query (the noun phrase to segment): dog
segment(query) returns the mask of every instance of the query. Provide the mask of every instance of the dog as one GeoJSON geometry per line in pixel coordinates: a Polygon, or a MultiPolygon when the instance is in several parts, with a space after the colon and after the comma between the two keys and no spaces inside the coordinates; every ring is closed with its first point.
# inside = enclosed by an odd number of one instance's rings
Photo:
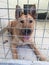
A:
{"type": "Polygon", "coordinates": [[[15,18],[17,18],[13,21],[10,21],[8,24],[7,28],[3,29],[5,30],[9,30],[7,31],[11,33],[11,48],[13,59],[18,59],[18,53],[16,47],[19,46],[25,45],[29,45],[31,49],[34,49],[34,53],[36,54],[37,58],[39,58],[39,60],[44,61],[46,61],[46,59],[40,52],[36,46],[33,42],[33,40],[31,38],[32,35],[34,30],[35,22],[35,13],[36,15],[35,10],[33,12],[34,7],[32,7],[31,6],[30,11],[29,14],[28,12],[26,16],[19,5],[16,5],[15,18]],[[20,43],[20,41],[21,41],[21,42],[20,43]]]}

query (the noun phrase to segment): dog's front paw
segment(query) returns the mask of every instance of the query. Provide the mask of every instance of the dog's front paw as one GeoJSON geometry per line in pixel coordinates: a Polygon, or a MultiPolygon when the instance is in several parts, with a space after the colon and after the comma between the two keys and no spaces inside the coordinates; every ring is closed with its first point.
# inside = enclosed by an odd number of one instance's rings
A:
{"type": "Polygon", "coordinates": [[[43,61],[47,61],[45,56],[42,56],[38,58],[40,59],[38,60],[43,61]]]}

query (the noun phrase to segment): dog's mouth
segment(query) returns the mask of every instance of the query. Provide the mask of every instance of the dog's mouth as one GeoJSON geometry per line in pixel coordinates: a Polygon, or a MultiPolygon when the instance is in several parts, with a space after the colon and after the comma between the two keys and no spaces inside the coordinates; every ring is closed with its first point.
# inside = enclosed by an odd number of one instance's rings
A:
{"type": "Polygon", "coordinates": [[[26,40],[27,40],[31,37],[26,35],[23,37],[25,41],[26,40]]]}

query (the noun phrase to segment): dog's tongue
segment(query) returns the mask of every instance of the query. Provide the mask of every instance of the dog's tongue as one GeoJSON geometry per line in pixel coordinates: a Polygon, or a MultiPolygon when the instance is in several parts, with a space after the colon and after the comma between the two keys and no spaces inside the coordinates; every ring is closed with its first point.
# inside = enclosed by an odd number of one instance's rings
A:
{"type": "Polygon", "coordinates": [[[28,40],[29,38],[29,36],[24,36],[24,39],[28,40]]]}

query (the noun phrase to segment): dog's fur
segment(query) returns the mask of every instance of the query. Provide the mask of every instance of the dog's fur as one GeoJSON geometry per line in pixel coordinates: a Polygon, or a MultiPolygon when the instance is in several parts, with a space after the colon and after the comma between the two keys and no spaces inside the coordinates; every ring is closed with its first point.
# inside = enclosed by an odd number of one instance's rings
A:
{"type": "MultiPolygon", "coordinates": [[[[20,6],[17,5],[16,7],[16,11],[15,14],[16,20],[9,22],[8,26],[6,27],[8,27],[7,30],[11,33],[12,37],[11,48],[13,56],[13,59],[18,59],[18,54],[16,48],[18,46],[24,45],[28,44],[33,50],[34,48],[34,53],[38,56],[41,61],[45,61],[46,59],[39,51],[33,42],[33,39],[32,41],[31,37],[33,33],[34,28],[35,20],[34,21],[35,14],[32,13],[33,9],[30,13],[27,13],[27,15],[24,15],[24,13],[22,13],[22,11],[20,7],[20,6]],[[30,31],[29,35],[27,31],[29,29],[30,31]],[[26,30],[26,34],[25,35],[24,30],[26,30]],[[33,18],[32,16],[33,14],[33,18]],[[18,8],[19,8],[19,9],[18,10],[18,8]],[[31,21],[30,22],[30,20],[31,20],[31,21]],[[27,36],[27,34],[28,34],[28,35],[27,36]],[[21,42],[20,43],[20,41],[21,41],[21,42]],[[27,43],[28,42],[30,43],[27,43]]],[[[31,7],[31,9],[32,9],[32,8],[31,7]]]]}

